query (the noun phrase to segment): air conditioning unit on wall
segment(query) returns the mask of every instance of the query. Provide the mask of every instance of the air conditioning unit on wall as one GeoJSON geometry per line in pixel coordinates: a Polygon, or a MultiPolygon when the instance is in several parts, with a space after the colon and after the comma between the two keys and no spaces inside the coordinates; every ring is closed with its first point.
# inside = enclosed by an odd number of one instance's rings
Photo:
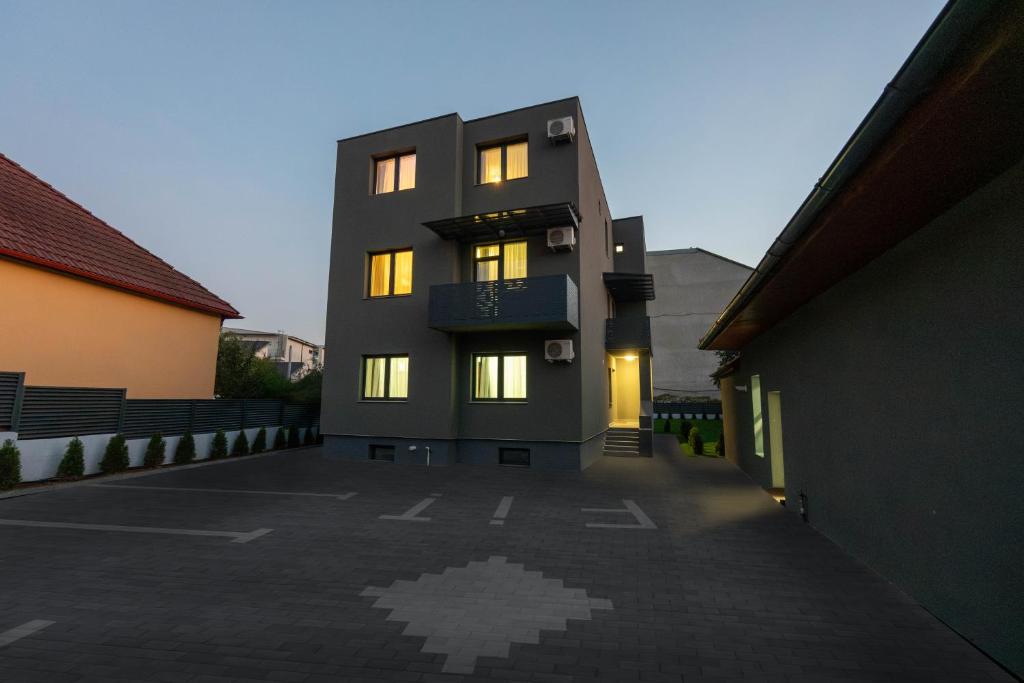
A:
{"type": "Polygon", "coordinates": [[[573,117],[569,116],[550,120],[547,123],[547,131],[549,142],[555,143],[562,142],[571,142],[576,134],[573,117]]]}
{"type": "Polygon", "coordinates": [[[547,231],[547,247],[553,251],[572,251],[575,244],[575,230],[570,226],[565,227],[549,228],[547,231]]]}
{"type": "Polygon", "coordinates": [[[561,339],[557,340],[545,340],[545,360],[551,363],[558,362],[571,362],[574,356],[572,340],[568,339],[561,339]]]}

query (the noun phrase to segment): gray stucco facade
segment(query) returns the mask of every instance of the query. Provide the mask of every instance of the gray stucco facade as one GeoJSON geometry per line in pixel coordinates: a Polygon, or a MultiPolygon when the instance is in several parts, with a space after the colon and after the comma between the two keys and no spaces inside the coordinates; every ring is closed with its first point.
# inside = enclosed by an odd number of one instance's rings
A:
{"type": "Polygon", "coordinates": [[[751,272],[751,268],[700,248],[648,251],[646,263],[647,271],[653,275],[659,296],[648,304],[652,336],[657,353],[653,360],[653,384],[655,396],[666,394],[681,397],[698,397],[719,398],[719,390],[710,377],[720,362],[714,351],[699,350],[698,342],[751,272]]]}
{"type": "Polygon", "coordinates": [[[734,408],[736,439],[732,457],[753,479],[765,487],[784,486],[788,508],[797,511],[803,493],[809,522],[850,553],[899,585],[931,611],[1016,671],[1024,671],[1024,613],[1019,604],[1024,591],[1024,464],[1018,438],[1024,395],[1024,365],[1019,357],[1024,338],[1021,294],[1024,290],[1024,229],[1024,165],[1018,165],[864,268],[816,298],[744,348],[738,370],[722,384],[734,408]],[[765,415],[764,457],[755,454],[751,377],[758,376],[765,415]],[[773,434],[768,392],[780,392],[782,434],[773,434]],[[782,482],[771,471],[780,459],[784,474],[782,482]]]}
{"type": "MultiPolygon", "coordinates": [[[[615,313],[603,275],[615,271],[612,221],[577,97],[469,121],[454,114],[339,141],[326,342],[333,350],[325,369],[322,427],[328,452],[365,460],[372,445],[394,447],[396,460],[422,462],[429,444],[432,464],[497,463],[502,448],[529,448],[531,467],[583,469],[600,455],[610,420],[605,321],[615,313]],[[519,401],[474,401],[474,354],[525,354],[527,398],[519,401]],[[365,381],[364,356],[398,353],[408,357],[408,391],[400,401],[368,400],[360,393],[365,381]],[[402,296],[374,297],[366,295],[371,253],[399,249],[412,249],[412,292],[402,296]],[[525,240],[527,277],[513,281],[475,282],[475,246],[525,240]],[[480,183],[481,150],[492,145],[527,142],[528,176],[494,183],[480,183]],[[408,153],[416,153],[415,188],[374,195],[375,159],[408,153]],[[578,222],[573,250],[551,250],[547,243],[547,229],[563,227],[578,222]],[[550,340],[571,339],[575,358],[570,362],[547,362],[544,354],[550,340]],[[549,141],[547,122],[571,116],[577,133],[571,141],[549,141]],[[543,309],[550,314],[530,316],[529,309],[543,309]]],[[[646,317],[642,302],[634,313],[646,317]]]]}

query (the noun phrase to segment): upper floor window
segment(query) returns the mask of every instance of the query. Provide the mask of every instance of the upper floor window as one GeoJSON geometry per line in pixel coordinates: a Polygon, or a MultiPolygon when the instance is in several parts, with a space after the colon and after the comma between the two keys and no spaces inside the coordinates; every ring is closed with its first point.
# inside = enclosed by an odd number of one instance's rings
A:
{"type": "Polygon", "coordinates": [[[411,153],[385,158],[375,159],[375,173],[374,194],[388,193],[400,190],[413,189],[415,185],[416,165],[416,153],[411,153]]]}
{"type": "Polygon", "coordinates": [[[525,401],[527,397],[526,382],[526,355],[521,353],[473,354],[473,401],[525,401]]]}
{"type": "Polygon", "coordinates": [[[483,184],[493,183],[520,178],[528,177],[528,142],[524,140],[517,142],[513,142],[479,148],[478,171],[478,183],[483,184]]]}
{"type": "Polygon", "coordinates": [[[380,297],[404,295],[412,294],[413,262],[413,251],[409,249],[376,253],[370,254],[368,292],[370,297],[380,297]]]}
{"type": "Polygon", "coordinates": [[[624,251],[624,244],[622,243],[617,243],[614,245],[614,249],[615,253],[623,253],[624,251]]]}
{"type": "Polygon", "coordinates": [[[404,400],[408,398],[409,359],[408,355],[363,356],[363,384],[361,396],[364,400],[404,400]]]}
{"type": "Polygon", "coordinates": [[[481,282],[514,279],[527,277],[527,241],[522,241],[496,244],[476,245],[474,249],[474,278],[476,282],[481,282]]]}

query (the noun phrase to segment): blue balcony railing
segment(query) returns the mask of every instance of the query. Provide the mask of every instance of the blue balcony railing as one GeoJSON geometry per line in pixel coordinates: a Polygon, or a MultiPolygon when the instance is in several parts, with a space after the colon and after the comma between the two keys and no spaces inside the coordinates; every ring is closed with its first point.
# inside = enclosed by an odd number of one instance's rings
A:
{"type": "Polygon", "coordinates": [[[561,274],[500,281],[435,285],[430,288],[429,309],[429,326],[434,329],[452,332],[490,331],[524,329],[573,331],[579,327],[578,292],[576,284],[567,274],[561,274]]]}

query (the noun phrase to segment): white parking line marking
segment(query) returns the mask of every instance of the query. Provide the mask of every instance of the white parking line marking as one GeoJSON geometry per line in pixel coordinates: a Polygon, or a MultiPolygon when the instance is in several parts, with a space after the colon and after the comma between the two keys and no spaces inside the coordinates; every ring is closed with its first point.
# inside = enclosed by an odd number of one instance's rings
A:
{"type": "Polygon", "coordinates": [[[72,529],[96,531],[112,531],[138,533],[217,537],[229,538],[236,543],[246,543],[251,540],[270,533],[273,529],[258,529],[248,532],[221,531],[134,526],[56,522],[10,519],[0,519],[0,525],[45,528],[72,529]]]}
{"type": "Polygon", "coordinates": [[[342,494],[299,492],[254,490],[195,487],[170,487],[135,485],[105,484],[91,484],[90,487],[100,488],[167,491],[194,492],[229,493],[292,496],[322,497],[347,500],[355,496],[358,492],[349,492],[342,494]]]}
{"type": "Polygon", "coordinates": [[[652,521],[633,500],[622,499],[626,509],[581,508],[582,512],[605,513],[625,513],[632,514],[638,523],[636,524],[623,524],[587,523],[586,527],[597,528],[649,529],[657,529],[657,526],[652,521]]]}
{"type": "Polygon", "coordinates": [[[438,499],[435,497],[428,497],[413,506],[401,515],[379,515],[380,519],[405,521],[428,522],[432,519],[429,517],[420,517],[417,515],[438,499]]]}
{"type": "Polygon", "coordinates": [[[35,633],[55,623],[54,621],[42,620],[33,620],[16,627],[0,633],[0,647],[3,647],[35,633]]]}
{"type": "Polygon", "coordinates": [[[507,517],[514,499],[512,496],[508,496],[502,498],[490,521],[490,525],[503,525],[505,520],[507,517]]]}

